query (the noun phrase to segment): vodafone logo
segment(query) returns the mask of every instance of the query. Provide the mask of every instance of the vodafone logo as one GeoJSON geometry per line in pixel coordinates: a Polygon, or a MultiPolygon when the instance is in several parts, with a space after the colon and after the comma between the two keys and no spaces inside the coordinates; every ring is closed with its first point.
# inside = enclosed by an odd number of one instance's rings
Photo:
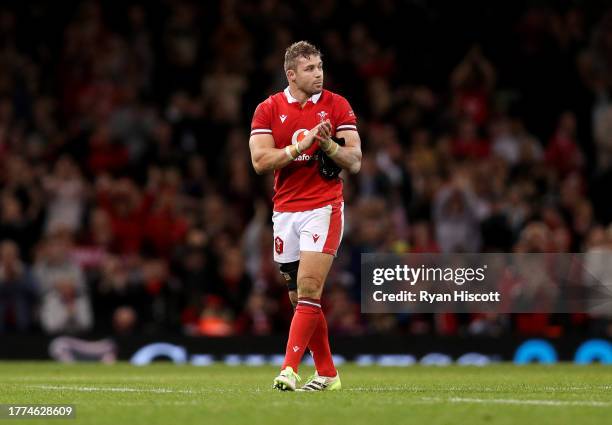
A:
{"type": "MultiPolygon", "coordinates": [[[[297,129],[293,134],[291,140],[292,144],[294,145],[303,140],[309,132],[309,130],[305,129],[297,129]]],[[[311,155],[305,154],[301,154],[294,160],[297,161],[308,161],[311,159],[311,155]]]]}
{"type": "Polygon", "coordinates": [[[293,134],[291,140],[293,145],[297,144],[298,142],[302,141],[309,132],[307,129],[297,129],[293,134]]]}

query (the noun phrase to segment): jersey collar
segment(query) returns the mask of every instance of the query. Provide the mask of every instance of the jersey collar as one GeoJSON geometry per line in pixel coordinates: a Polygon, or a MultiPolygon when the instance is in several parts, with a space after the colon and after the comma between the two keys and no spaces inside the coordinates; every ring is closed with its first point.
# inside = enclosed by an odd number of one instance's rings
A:
{"type": "MultiPolygon", "coordinates": [[[[285,96],[289,104],[294,103],[299,101],[290,94],[289,87],[287,86],[284,91],[285,96]]],[[[318,102],[323,92],[322,91],[310,97],[308,100],[315,104],[318,102]]]]}

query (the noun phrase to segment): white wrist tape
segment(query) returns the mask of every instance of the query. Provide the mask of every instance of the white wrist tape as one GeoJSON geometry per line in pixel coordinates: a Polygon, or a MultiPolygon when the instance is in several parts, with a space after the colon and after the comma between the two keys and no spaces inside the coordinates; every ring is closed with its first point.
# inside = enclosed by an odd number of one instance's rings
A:
{"type": "Polygon", "coordinates": [[[328,155],[327,156],[331,158],[337,154],[340,147],[336,142],[332,142],[331,147],[326,151],[324,152],[328,155]]]}
{"type": "Polygon", "coordinates": [[[289,145],[285,147],[285,152],[289,159],[293,161],[296,157],[293,156],[291,150],[291,145],[289,145]]]}

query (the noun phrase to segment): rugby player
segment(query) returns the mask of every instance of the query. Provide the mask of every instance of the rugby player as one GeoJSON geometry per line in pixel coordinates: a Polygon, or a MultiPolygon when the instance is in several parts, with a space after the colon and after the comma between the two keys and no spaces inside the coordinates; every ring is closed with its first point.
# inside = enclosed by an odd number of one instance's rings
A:
{"type": "Polygon", "coordinates": [[[332,360],[326,321],[321,308],[321,298],[325,281],[341,241],[344,227],[342,181],[338,174],[343,169],[356,174],[361,168],[361,144],[356,124],[356,117],[349,103],[344,97],[323,88],[324,78],[322,54],[315,46],[305,41],[299,41],[285,49],[284,68],[288,84],[284,91],[274,94],[258,105],[253,116],[249,143],[253,167],[258,174],[274,171],[273,223],[274,239],[274,258],[287,282],[289,295],[295,309],[289,332],[284,363],[279,374],[273,381],[273,388],[283,391],[301,390],[306,391],[339,390],[341,386],[340,378],[332,360]],[[313,355],[316,373],[298,390],[298,367],[307,347],[313,355]]]}

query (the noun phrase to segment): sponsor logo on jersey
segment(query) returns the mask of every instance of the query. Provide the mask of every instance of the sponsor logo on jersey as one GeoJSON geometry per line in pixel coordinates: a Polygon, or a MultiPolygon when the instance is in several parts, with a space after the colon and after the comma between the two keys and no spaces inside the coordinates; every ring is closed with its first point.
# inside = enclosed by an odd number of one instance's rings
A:
{"type": "Polygon", "coordinates": [[[291,140],[292,144],[296,144],[304,139],[305,137],[309,132],[307,129],[297,129],[293,134],[291,140]]]}
{"type": "MultiPolygon", "coordinates": [[[[305,136],[309,133],[309,130],[305,129],[297,129],[293,134],[291,140],[292,144],[294,145],[303,140],[305,136]]],[[[313,157],[310,155],[302,153],[294,160],[297,161],[310,161],[313,157]]]]}
{"type": "Polygon", "coordinates": [[[281,121],[281,123],[284,123],[287,117],[287,115],[283,115],[285,114],[279,116],[279,117],[281,121]]]}

